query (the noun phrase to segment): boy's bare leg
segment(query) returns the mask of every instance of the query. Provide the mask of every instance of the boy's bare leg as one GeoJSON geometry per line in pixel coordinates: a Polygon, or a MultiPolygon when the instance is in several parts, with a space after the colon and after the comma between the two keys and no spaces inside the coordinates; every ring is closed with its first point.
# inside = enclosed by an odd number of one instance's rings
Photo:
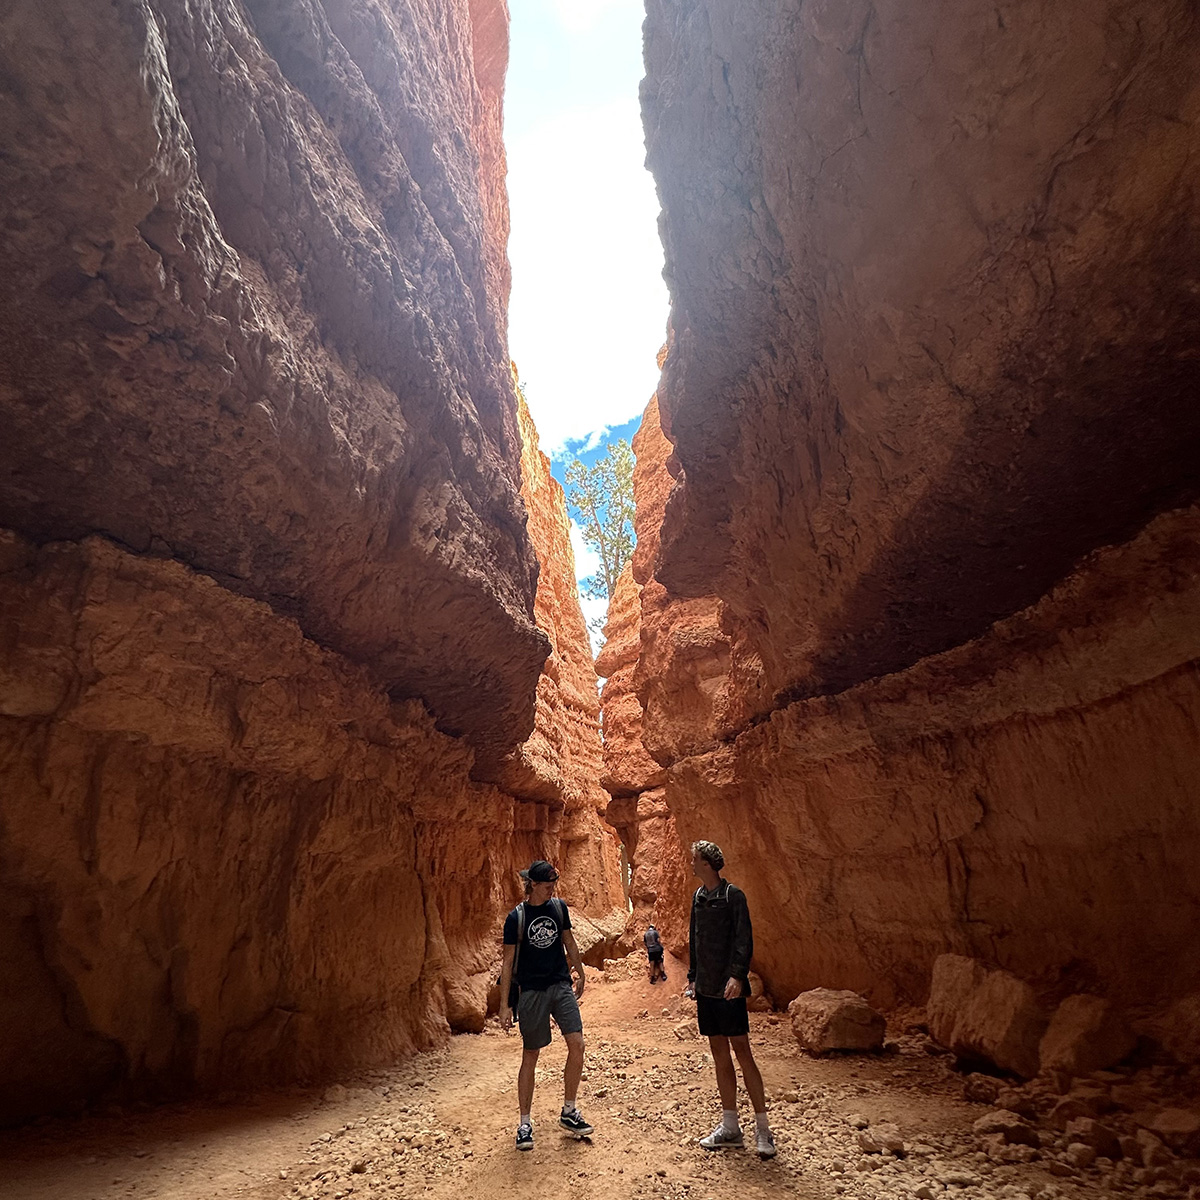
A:
{"type": "Polygon", "coordinates": [[[752,1053],[748,1035],[741,1035],[729,1039],[742,1071],[743,1080],[756,1113],[763,1113],[767,1109],[763,1080],[752,1053]]]}
{"type": "Polygon", "coordinates": [[[536,1067],[540,1053],[539,1049],[524,1049],[518,1076],[518,1091],[520,1114],[530,1113],[532,1104],[536,1075],[536,1067]]]}
{"type": "Polygon", "coordinates": [[[584,1063],[584,1035],[580,1032],[564,1034],[564,1039],[567,1046],[567,1056],[564,1072],[564,1107],[571,1108],[575,1106],[578,1088],[584,1063]]]}
{"type": "MultiPolygon", "coordinates": [[[[737,1080],[735,1067],[730,1054],[730,1038],[723,1036],[709,1036],[709,1044],[713,1057],[718,1089],[724,1111],[736,1111],[737,1080]]],[[[761,1077],[759,1083],[761,1090],[761,1077]]]]}

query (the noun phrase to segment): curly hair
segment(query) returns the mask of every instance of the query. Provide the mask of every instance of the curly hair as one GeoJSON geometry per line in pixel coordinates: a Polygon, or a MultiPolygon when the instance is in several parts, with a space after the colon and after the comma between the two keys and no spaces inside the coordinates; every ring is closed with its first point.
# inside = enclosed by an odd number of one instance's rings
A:
{"type": "Polygon", "coordinates": [[[701,840],[693,843],[691,847],[691,853],[700,855],[714,870],[719,871],[723,868],[725,862],[723,854],[719,846],[710,841],[701,840]]]}

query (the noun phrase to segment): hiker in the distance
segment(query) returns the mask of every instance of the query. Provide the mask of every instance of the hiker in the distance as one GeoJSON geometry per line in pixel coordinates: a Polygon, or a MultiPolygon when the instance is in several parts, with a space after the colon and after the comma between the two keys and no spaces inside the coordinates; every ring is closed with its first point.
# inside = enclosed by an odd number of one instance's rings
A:
{"type": "Polygon", "coordinates": [[[725,861],[719,846],[702,839],[691,846],[693,871],[702,883],[693,896],[690,925],[688,982],[682,995],[696,999],[699,1032],[709,1040],[723,1112],[721,1123],[698,1143],[707,1150],[743,1147],[744,1141],[737,1114],[737,1076],[731,1052],[741,1067],[743,1080],[756,1114],[756,1151],[764,1160],[776,1156],[775,1142],[769,1126],[764,1084],[749,1044],[749,1021],[746,997],[749,992],[748,976],[753,947],[751,924],[745,893],[719,875],[725,861]]]}
{"type": "Polygon", "coordinates": [[[649,983],[656,983],[659,979],[666,981],[666,976],[664,966],[664,947],[657,929],[651,922],[644,934],[644,942],[648,956],[649,968],[649,983]]]}
{"type": "Polygon", "coordinates": [[[513,1016],[508,1000],[514,975],[520,991],[516,1014],[524,1048],[518,1078],[519,1122],[515,1141],[517,1150],[533,1149],[532,1102],[539,1051],[551,1042],[551,1016],[559,1027],[568,1048],[564,1075],[564,1100],[559,1124],[579,1138],[594,1132],[577,1108],[576,1098],[584,1061],[584,1041],[578,1001],[585,988],[584,966],[573,935],[567,904],[552,895],[559,872],[548,862],[538,859],[520,873],[526,885],[526,900],[509,913],[504,924],[500,1015],[503,1029],[511,1028],[513,1016]],[[577,978],[572,988],[568,958],[577,978]]]}

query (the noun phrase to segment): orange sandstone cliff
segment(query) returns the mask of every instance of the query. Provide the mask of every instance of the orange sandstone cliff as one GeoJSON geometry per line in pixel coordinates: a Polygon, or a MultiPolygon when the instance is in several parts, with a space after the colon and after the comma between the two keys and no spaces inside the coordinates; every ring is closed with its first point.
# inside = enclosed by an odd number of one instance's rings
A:
{"type": "Polygon", "coordinates": [[[600,757],[587,635],[560,582],[571,558],[560,508],[541,509],[545,485],[530,466],[506,348],[507,218],[499,112],[508,38],[504,0],[287,0],[64,4],[18,0],[0,16],[0,191],[7,267],[0,282],[0,529],[0,1122],[114,1098],[269,1079],[310,1078],[392,1058],[482,1023],[503,913],[520,892],[515,870],[533,857],[562,858],[568,897],[600,920],[624,902],[594,786],[600,757]]]}
{"type": "Polygon", "coordinates": [[[720,842],[755,915],[756,965],[779,998],[819,985],[862,989],[881,1002],[924,999],[934,956],[951,950],[995,961],[1050,990],[1094,990],[1135,1008],[1200,988],[1200,900],[1193,866],[1200,848],[1200,419],[1196,349],[1200,342],[1200,224],[1196,216],[1199,22],[1188,3],[982,5],[666,3],[650,0],[642,106],[663,215],[674,336],[657,397],[670,454],[659,448],[651,551],[639,574],[640,614],[625,613],[612,676],[624,680],[605,732],[640,725],[641,748],[667,775],[652,792],[645,759],[626,744],[608,765],[614,795],[660,796],[682,843],[703,835],[720,842]]]}

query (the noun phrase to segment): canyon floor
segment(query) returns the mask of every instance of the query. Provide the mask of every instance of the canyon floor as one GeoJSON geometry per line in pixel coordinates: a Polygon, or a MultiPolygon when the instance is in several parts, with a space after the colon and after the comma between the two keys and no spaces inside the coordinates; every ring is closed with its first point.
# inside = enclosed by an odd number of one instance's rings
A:
{"type": "MultiPolygon", "coordinates": [[[[483,1035],[458,1035],[445,1050],[331,1087],[223,1097],[221,1103],[187,1103],[42,1124],[0,1134],[0,1194],[8,1200],[102,1200],[125,1196],[179,1200],[357,1200],[368,1197],[418,1197],[435,1200],[536,1193],[669,1200],[715,1200],[719,1197],[859,1197],[870,1200],[928,1196],[1069,1198],[1109,1194],[1094,1172],[1055,1179],[1041,1163],[994,1164],[981,1153],[971,1123],[989,1109],[962,1099],[963,1082],[946,1058],[927,1054],[921,1035],[897,1030],[899,1050],[890,1054],[813,1058],[799,1051],[785,1015],[754,1014],[752,1042],[767,1085],[779,1153],[773,1161],[760,1161],[752,1149],[708,1153],[695,1143],[720,1118],[711,1062],[694,1029],[694,1005],[679,998],[683,969],[674,962],[667,984],[650,985],[636,957],[589,974],[583,1005],[588,1054],[579,1106],[597,1129],[591,1140],[575,1141],[557,1126],[564,1050],[560,1038],[543,1053],[534,1105],[536,1148],[525,1154],[514,1149],[519,1038],[491,1023],[483,1035]],[[907,1145],[906,1157],[865,1156],[858,1145],[858,1125],[898,1124],[907,1145]]],[[[743,1125],[754,1128],[743,1093],[743,1125]]]]}

